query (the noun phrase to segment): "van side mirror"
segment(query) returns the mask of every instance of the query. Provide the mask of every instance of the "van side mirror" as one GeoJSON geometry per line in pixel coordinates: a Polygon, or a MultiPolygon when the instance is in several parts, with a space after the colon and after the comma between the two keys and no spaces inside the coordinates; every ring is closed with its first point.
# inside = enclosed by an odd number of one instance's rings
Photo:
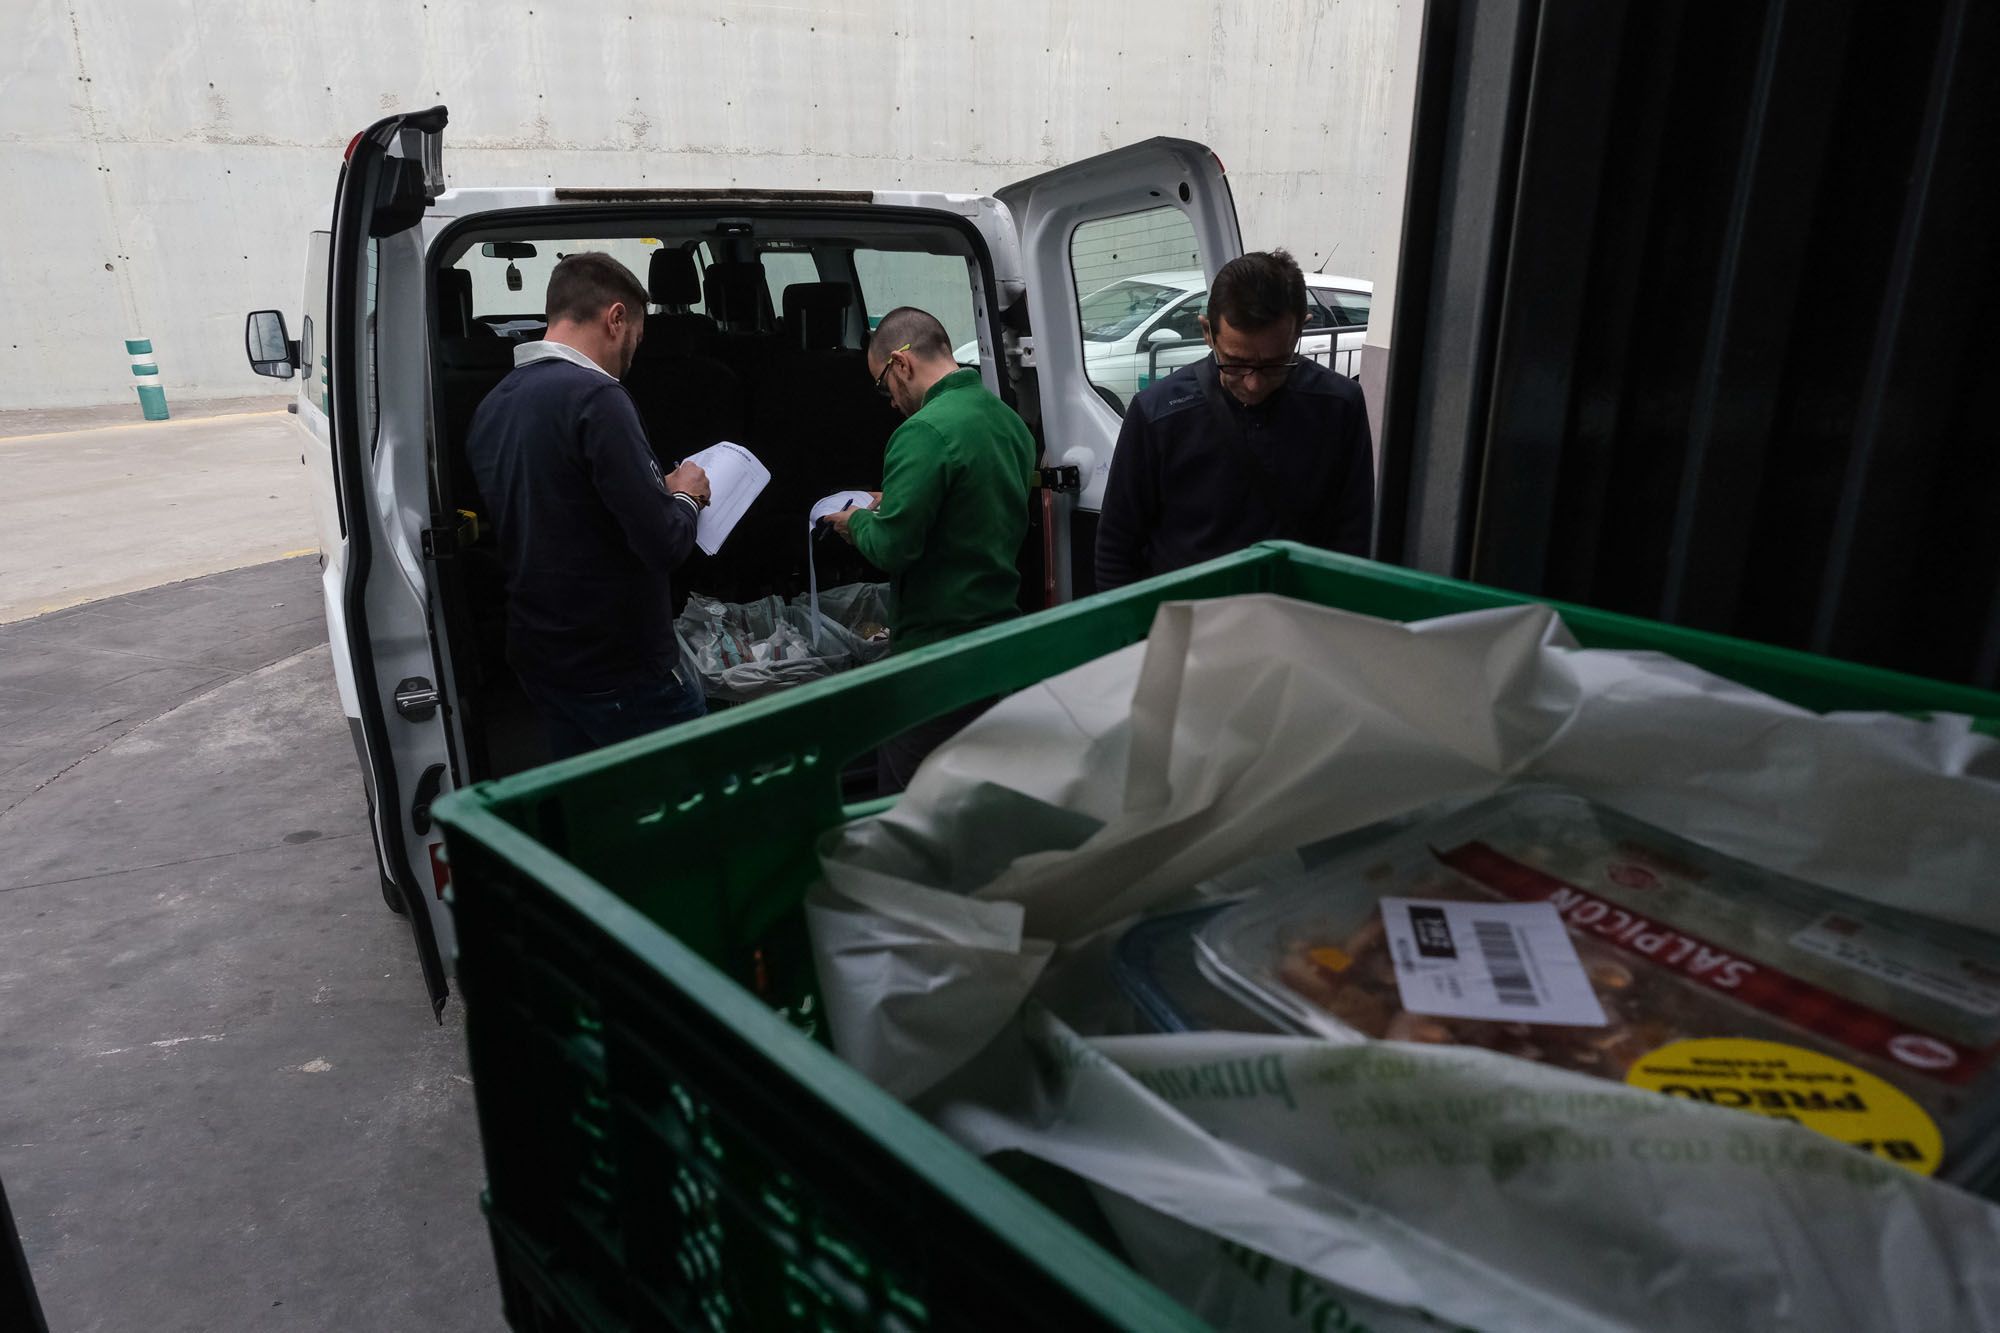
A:
{"type": "Polygon", "coordinates": [[[1143,339],[1143,345],[1147,347],[1162,347],[1182,342],[1183,338],[1177,331],[1166,327],[1159,327],[1149,332],[1143,339]]]}
{"type": "Polygon", "coordinates": [[[283,314],[276,310],[263,310],[250,313],[246,319],[246,352],[252,369],[256,374],[282,379],[291,379],[298,364],[298,344],[290,339],[283,314]]]}

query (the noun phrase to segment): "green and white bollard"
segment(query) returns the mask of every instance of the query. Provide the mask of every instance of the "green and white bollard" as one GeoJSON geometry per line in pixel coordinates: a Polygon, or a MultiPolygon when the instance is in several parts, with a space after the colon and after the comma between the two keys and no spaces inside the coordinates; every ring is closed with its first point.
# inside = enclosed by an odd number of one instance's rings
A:
{"type": "Polygon", "coordinates": [[[131,358],[131,368],[137,382],[136,389],[145,420],[169,420],[169,411],[150,339],[125,339],[126,349],[131,358]]]}

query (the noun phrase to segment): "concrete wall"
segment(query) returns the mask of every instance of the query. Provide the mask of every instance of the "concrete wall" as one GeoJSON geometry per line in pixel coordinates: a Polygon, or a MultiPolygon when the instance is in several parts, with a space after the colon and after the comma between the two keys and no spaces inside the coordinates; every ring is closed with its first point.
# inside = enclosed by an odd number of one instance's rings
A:
{"type": "Polygon", "coordinates": [[[1188,217],[1176,208],[1167,207],[1136,214],[1084,223],[1071,236],[1071,261],[1079,296],[1085,296],[1117,279],[1152,273],[1166,273],[1200,269],[1203,261],[1188,217]]]}
{"type": "Polygon", "coordinates": [[[0,408],[132,400],[124,337],[151,337],[170,398],[282,389],[250,375],[240,350],[243,311],[278,304],[297,320],[306,230],[326,224],[342,148],[353,133],[387,111],[448,103],[447,166],[454,181],[985,189],[1155,133],[1205,140],[1226,163],[1249,245],[1288,245],[1306,265],[1370,278],[1381,263],[1378,203],[1402,164],[1390,161],[1387,115],[1400,5],[1394,0],[1020,0],[1003,6],[940,0],[825,0],[794,6],[727,0],[698,5],[649,0],[148,0],[8,0],[0,6],[0,212],[0,408]]]}

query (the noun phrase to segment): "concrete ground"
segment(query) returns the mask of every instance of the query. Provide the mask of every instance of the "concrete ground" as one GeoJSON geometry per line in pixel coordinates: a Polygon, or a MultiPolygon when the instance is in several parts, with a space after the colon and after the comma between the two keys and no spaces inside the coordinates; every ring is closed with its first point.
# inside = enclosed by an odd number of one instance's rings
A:
{"type": "MultiPolygon", "coordinates": [[[[491,1256],[476,1202],[482,1174],[458,1005],[433,1024],[407,926],[381,904],[354,757],[332,683],[313,557],[239,569],[0,627],[0,1069],[0,1167],[51,1327],[67,1331],[471,1329],[502,1328],[491,1256]]],[[[10,543],[18,496],[0,496],[0,540],[10,543]]]]}
{"type": "Polygon", "coordinates": [[[0,600],[0,624],[168,581],[264,562],[317,547],[300,447],[304,437],[282,402],[267,397],[174,405],[175,418],[159,423],[138,419],[136,406],[109,420],[110,408],[0,414],[0,600]]]}

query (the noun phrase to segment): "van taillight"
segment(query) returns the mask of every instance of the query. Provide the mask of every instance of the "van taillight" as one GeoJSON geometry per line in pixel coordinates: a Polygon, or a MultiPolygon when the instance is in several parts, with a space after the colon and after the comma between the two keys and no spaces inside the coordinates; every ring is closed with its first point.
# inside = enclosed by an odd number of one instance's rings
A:
{"type": "Polygon", "coordinates": [[[448,858],[444,846],[441,841],[434,841],[427,844],[430,865],[436,897],[442,902],[451,882],[448,858]]]}
{"type": "Polygon", "coordinates": [[[1218,154],[1211,150],[1211,156],[1217,167],[1219,174],[1226,174],[1226,168],[1223,163],[1218,154]]]}
{"type": "Polygon", "coordinates": [[[366,132],[362,131],[356,133],[350,140],[343,154],[343,163],[351,160],[352,154],[366,132]]]}

